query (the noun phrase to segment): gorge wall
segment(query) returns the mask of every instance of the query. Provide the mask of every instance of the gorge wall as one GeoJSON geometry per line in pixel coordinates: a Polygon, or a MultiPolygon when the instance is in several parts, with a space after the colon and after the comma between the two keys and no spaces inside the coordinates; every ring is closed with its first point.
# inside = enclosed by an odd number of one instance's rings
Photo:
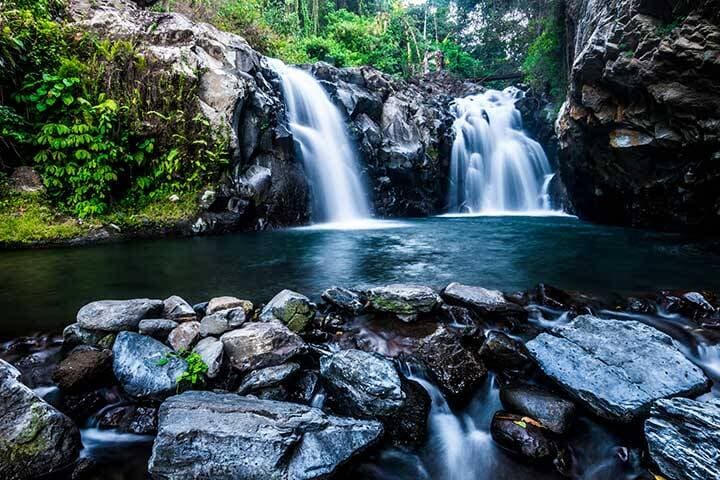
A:
{"type": "Polygon", "coordinates": [[[672,230],[717,230],[720,225],[720,18],[716,1],[682,2],[638,0],[568,0],[566,13],[568,61],[571,65],[569,93],[557,125],[560,147],[560,172],[578,215],[593,221],[672,230]]]}

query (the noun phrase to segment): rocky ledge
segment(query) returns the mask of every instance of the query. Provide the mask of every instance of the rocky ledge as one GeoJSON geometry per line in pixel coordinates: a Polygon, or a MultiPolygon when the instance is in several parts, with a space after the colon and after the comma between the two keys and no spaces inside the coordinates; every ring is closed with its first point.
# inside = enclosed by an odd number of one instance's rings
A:
{"type": "Polygon", "coordinates": [[[451,406],[465,405],[492,371],[502,404],[487,427],[496,443],[522,461],[556,467],[563,475],[573,471],[578,457],[569,438],[581,417],[645,435],[648,455],[645,469],[673,479],[715,478],[719,472],[715,454],[720,448],[717,400],[692,399],[709,390],[711,382],[684,354],[689,349],[642,320],[656,310],[680,314],[695,332],[713,332],[720,323],[720,297],[706,292],[668,292],[607,302],[597,298],[541,285],[527,292],[510,293],[454,283],[439,291],[427,286],[396,284],[361,290],[333,286],[321,294],[320,304],[297,292],[283,290],[263,307],[230,295],[192,305],[176,295],[165,299],[101,300],[81,307],[75,323],[66,328],[61,342],[20,339],[4,346],[1,355],[16,366],[0,360],[0,405],[4,405],[0,433],[0,471],[4,478],[23,479],[55,472],[82,478],[94,471],[92,462],[77,460],[80,442],[77,428],[92,417],[99,427],[156,436],[148,467],[151,478],[172,479],[192,477],[301,479],[341,477],[386,447],[413,449],[425,445],[432,405],[441,402],[436,385],[451,406]],[[56,385],[60,392],[48,403],[29,389],[56,385]]]}

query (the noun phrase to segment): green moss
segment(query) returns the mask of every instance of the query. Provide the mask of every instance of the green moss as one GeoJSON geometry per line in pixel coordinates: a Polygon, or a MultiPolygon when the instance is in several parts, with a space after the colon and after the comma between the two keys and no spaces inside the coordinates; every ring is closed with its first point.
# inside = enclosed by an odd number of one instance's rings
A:
{"type": "Polygon", "coordinates": [[[390,298],[384,297],[376,297],[372,299],[372,304],[375,309],[380,311],[396,313],[397,314],[411,314],[415,313],[414,308],[410,305],[406,303],[399,300],[394,300],[390,298]]]}
{"type": "Polygon", "coordinates": [[[41,403],[34,403],[30,408],[30,418],[12,442],[0,442],[0,459],[4,463],[13,464],[18,463],[18,464],[30,461],[48,448],[46,439],[42,434],[46,421],[46,411],[41,403]]]}
{"type": "Polygon", "coordinates": [[[115,211],[109,215],[103,217],[103,221],[117,225],[123,230],[137,231],[150,227],[170,227],[184,221],[191,219],[199,213],[199,209],[196,198],[197,193],[183,193],[177,195],[180,199],[175,202],[169,200],[170,195],[164,196],[156,195],[155,198],[150,197],[141,199],[137,201],[127,200],[115,211]]]}

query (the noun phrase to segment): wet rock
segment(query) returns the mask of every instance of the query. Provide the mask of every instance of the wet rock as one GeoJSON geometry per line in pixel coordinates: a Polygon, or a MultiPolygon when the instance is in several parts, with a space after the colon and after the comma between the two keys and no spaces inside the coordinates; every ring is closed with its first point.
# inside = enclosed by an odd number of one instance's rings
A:
{"type": "Polygon", "coordinates": [[[253,371],[246,376],[238,389],[238,393],[242,395],[247,394],[253,391],[275,386],[285,381],[299,371],[300,367],[297,363],[288,363],[253,371]]]}
{"type": "Polygon", "coordinates": [[[0,360],[0,425],[0,477],[17,480],[36,478],[68,466],[76,459],[80,448],[80,436],[77,428],[70,419],[45,402],[19,381],[20,373],[16,368],[4,361],[0,360]]]}
{"type": "Polygon", "coordinates": [[[192,306],[193,309],[196,313],[198,318],[200,319],[206,315],[209,302],[202,302],[196,304],[192,306]]]}
{"type": "Polygon", "coordinates": [[[172,331],[179,326],[178,322],[166,319],[144,319],[139,322],[138,327],[140,334],[152,337],[162,342],[165,342],[172,331]]]}
{"type": "Polygon", "coordinates": [[[157,409],[149,406],[127,405],[118,405],[120,406],[111,407],[104,409],[98,420],[100,428],[108,429],[109,428],[116,429],[122,432],[144,435],[154,434],[157,430],[157,409]]]}
{"type": "Polygon", "coordinates": [[[392,313],[406,321],[410,321],[415,320],[418,314],[429,313],[441,304],[442,300],[430,287],[406,284],[394,284],[386,286],[374,288],[366,292],[366,296],[368,300],[370,309],[380,312],[392,313]]]}
{"type": "Polygon", "coordinates": [[[513,385],[500,389],[500,399],[505,409],[511,412],[534,418],[545,428],[559,434],[565,433],[571,425],[575,415],[575,408],[574,404],[538,387],[530,385],[513,385]]]}
{"type": "Polygon", "coordinates": [[[247,321],[247,315],[244,307],[235,307],[229,309],[219,310],[212,314],[206,316],[201,320],[200,327],[200,335],[204,337],[207,336],[218,336],[228,331],[239,328],[247,321]]]}
{"type": "Polygon", "coordinates": [[[277,294],[263,309],[260,316],[261,320],[266,322],[276,320],[281,322],[294,332],[298,332],[302,331],[308,326],[315,316],[316,312],[316,307],[308,298],[301,294],[286,289],[277,294]]]}
{"type": "Polygon", "coordinates": [[[507,301],[502,292],[495,290],[489,290],[481,287],[471,286],[455,283],[451,283],[444,290],[442,294],[445,299],[449,302],[453,302],[474,310],[484,317],[510,317],[527,319],[527,314],[523,308],[516,304],[507,301]]]}
{"type": "Polygon", "coordinates": [[[133,397],[161,400],[175,392],[177,379],[187,368],[186,362],[179,358],[169,355],[174,352],[168,347],[156,340],[146,336],[130,332],[121,332],[116,338],[113,348],[113,370],[116,377],[125,391],[133,397]]]}
{"type": "Polygon", "coordinates": [[[659,400],[653,404],[649,417],[645,422],[644,429],[650,455],[659,468],[661,473],[671,479],[700,480],[720,478],[720,400],[716,399],[704,402],[681,398],[659,400]]]}
{"type": "Polygon", "coordinates": [[[473,350],[464,345],[462,337],[444,326],[440,326],[433,334],[423,339],[415,352],[416,356],[425,364],[443,391],[453,399],[457,400],[462,399],[473,393],[486,376],[487,370],[481,360],[473,350]]]}
{"type": "Polygon", "coordinates": [[[318,393],[320,380],[319,374],[314,371],[302,371],[293,383],[290,395],[289,400],[295,402],[310,405],[316,393],[318,393]]]}
{"type": "Polygon", "coordinates": [[[117,332],[126,330],[133,331],[137,330],[139,322],[143,319],[162,314],[163,304],[162,300],[138,299],[131,300],[106,300],[93,302],[82,307],[77,314],[77,321],[80,327],[90,330],[113,332],[117,332]]]}
{"type": "Polygon", "coordinates": [[[163,318],[173,320],[178,322],[191,321],[196,320],[197,315],[192,306],[179,296],[173,295],[163,301],[163,318]]]}
{"type": "Polygon", "coordinates": [[[95,331],[82,328],[79,323],[74,323],[67,326],[63,331],[63,343],[67,346],[74,346],[83,344],[101,348],[111,348],[115,338],[115,334],[102,331],[95,331]]]}
{"type": "Polygon", "coordinates": [[[707,390],[709,381],[701,370],[690,362],[678,349],[672,338],[647,325],[633,321],[605,320],[585,315],[577,317],[571,324],[554,328],[551,333],[543,333],[526,345],[528,349],[543,372],[559,384],[572,396],[598,415],[613,421],[631,422],[647,414],[652,403],[658,399],[674,396],[697,395],[707,390]]]}
{"type": "Polygon", "coordinates": [[[676,313],[696,322],[701,322],[716,315],[717,309],[708,301],[704,295],[698,292],[688,292],[676,295],[666,292],[661,295],[660,304],[664,309],[670,313],[676,313]]]}
{"type": "Polygon", "coordinates": [[[479,353],[484,362],[497,368],[504,369],[508,368],[513,369],[517,369],[522,368],[530,364],[532,360],[527,350],[522,342],[513,338],[502,332],[493,330],[488,332],[479,353]]]}
{"type": "Polygon", "coordinates": [[[253,322],[245,324],[242,328],[223,334],[220,339],[224,347],[224,351],[233,367],[241,372],[246,372],[284,363],[292,357],[304,351],[305,345],[302,339],[277,320],[268,322],[253,322]]]}
{"type": "Polygon", "coordinates": [[[219,340],[213,337],[207,337],[200,340],[193,349],[195,353],[199,354],[203,361],[208,367],[206,374],[207,378],[216,378],[221,371],[224,357],[224,352],[223,343],[219,340]]]}
{"type": "Polygon", "coordinates": [[[530,293],[530,300],[534,303],[556,310],[570,310],[574,315],[587,314],[592,314],[594,309],[603,308],[602,304],[598,299],[583,293],[575,291],[569,291],[545,284],[538,284],[530,293]]]}
{"type": "Polygon", "coordinates": [[[490,429],[493,439],[502,446],[532,461],[539,462],[550,462],[556,454],[556,448],[553,442],[546,437],[544,429],[532,418],[507,413],[500,411],[495,414],[492,420],[490,429]]]}
{"type": "Polygon", "coordinates": [[[272,173],[270,169],[259,165],[251,165],[245,173],[239,178],[239,189],[245,197],[252,200],[255,205],[259,205],[264,202],[269,192],[272,185],[272,173]]]}
{"type": "Polygon", "coordinates": [[[177,352],[189,351],[197,342],[200,338],[200,322],[194,321],[182,323],[170,333],[167,340],[171,347],[177,352]]]}
{"type": "Polygon", "coordinates": [[[31,388],[48,385],[52,384],[52,376],[57,365],[62,360],[62,350],[58,347],[52,347],[45,350],[37,351],[13,361],[14,366],[21,371],[22,375],[20,381],[31,388]]]}
{"type": "Polygon", "coordinates": [[[341,310],[346,311],[354,315],[358,315],[365,309],[365,302],[360,293],[352,290],[341,287],[331,287],[323,292],[322,295],[323,300],[341,310]]]}
{"type": "Polygon", "coordinates": [[[70,352],[66,358],[58,364],[53,375],[53,379],[60,389],[69,391],[88,390],[108,382],[111,378],[112,362],[112,353],[108,350],[102,350],[87,346],[78,346],[70,352]]]}
{"type": "Polygon", "coordinates": [[[376,442],[382,434],[382,427],[379,422],[328,416],[320,410],[302,405],[243,397],[235,394],[221,394],[206,392],[187,392],[167,400],[160,408],[158,432],[149,464],[149,472],[154,479],[212,478],[217,479],[308,479],[329,477],[341,465],[376,442]]]}
{"type": "Polygon", "coordinates": [[[210,300],[207,305],[205,314],[210,315],[222,310],[226,310],[238,307],[243,307],[248,315],[253,309],[252,303],[246,300],[241,300],[235,297],[227,296],[223,296],[221,297],[217,297],[210,300]]]}

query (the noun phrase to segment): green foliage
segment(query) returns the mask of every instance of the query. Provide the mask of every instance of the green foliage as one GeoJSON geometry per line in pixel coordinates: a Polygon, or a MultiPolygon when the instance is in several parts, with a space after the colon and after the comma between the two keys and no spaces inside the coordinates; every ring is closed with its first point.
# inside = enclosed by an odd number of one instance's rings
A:
{"type": "Polygon", "coordinates": [[[522,65],[522,69],[526,82],[537,90],[549,93],[552,98],[559,100],[564,94],[565,83],[562,62],[562,53],[561,49],[562,43],[562,30],[557,19],[549,19],[544,22],[542,32],[529,47],[526,57],[522,65]]]}
{"type": "Polygon", "coordinates": [[[184,359],[187,365],[186,369],[176,380],[178,391],[182,388],[196,388],[204,384],[205,380],[205,375],[208,370],[207,364],[203,361],[201,356],[197,353],[184,350],[176,353],[172,352],[161,358],[155,363],[159,366],[166,366],[172,358],[179,358],[184,359]]]}

